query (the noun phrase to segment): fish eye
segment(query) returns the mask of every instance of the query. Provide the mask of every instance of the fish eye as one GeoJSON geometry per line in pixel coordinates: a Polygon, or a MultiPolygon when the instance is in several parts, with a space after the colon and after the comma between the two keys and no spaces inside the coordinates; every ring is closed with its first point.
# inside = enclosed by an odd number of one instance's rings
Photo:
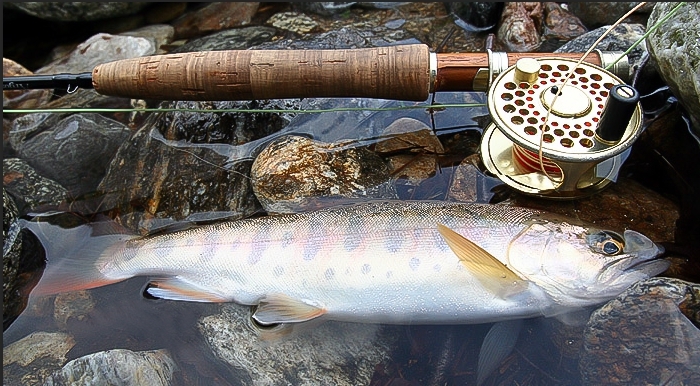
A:
{"type": "Polygon", "coordinates": [[[608,256],[613,256],[622,253],[624,249],[624,238],[620,235],[611,231],[601,231],[588,236],[587,239],[589,245],[594,251],[608,256]]]}

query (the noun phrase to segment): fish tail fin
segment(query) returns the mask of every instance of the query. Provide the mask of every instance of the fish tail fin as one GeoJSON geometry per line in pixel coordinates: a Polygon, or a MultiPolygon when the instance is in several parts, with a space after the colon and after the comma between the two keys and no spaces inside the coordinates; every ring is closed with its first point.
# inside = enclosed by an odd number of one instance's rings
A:
{"type": "Polygon", "coordinates": [[[110,271],[108,276],[98,268],[108,259],[112,259],[114,252],[122,248],[125,242],[139,236],[123,233],[116,233],[96,234],[96,226],[92,224],[84,224],[74,228],[65,228],[45,222],[38,222],[21,220],[21,226],[30,231],[36,236],[44,248],[46,255],[47,264],[39,281],[30,293],[41,296],[94,288],[118,282],[132,277],[124,273],[110,271]]]}

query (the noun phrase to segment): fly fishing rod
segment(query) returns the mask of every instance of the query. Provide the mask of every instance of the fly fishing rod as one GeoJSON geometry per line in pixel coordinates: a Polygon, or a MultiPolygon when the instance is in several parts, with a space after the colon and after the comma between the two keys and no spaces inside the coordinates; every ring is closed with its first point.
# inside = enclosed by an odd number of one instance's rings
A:
{"type": "MultiPolygon", "coordinates": [[[[425,101],[433,91],[487,91],[493,79],[522,58],[561,58],[576,61],[583,54],[569,53],[508,53],[488,51],[484,53],[430,53],[427,44],[412,44],[395,46],[355,49],[315,50],[243,50],[213,51],[158,55],[120,60],[97,65],[91,72],[76,74],[36,75],[3,78],[3,90],[50,89],[62,89],[72,92],[80,88],[93,88],[98,94],[139,99],[176,100],[242,100],[323,97],[359,97],[415,101],[425,101]]],[[[603,67],[615,61],[614,73],[626,73],[628,68],[620,53],[599,51],[585,58],[588,63],[603,67]]]]}
{"type": "Polygon", "coordinates": [[[29,76],[3,78],[3,89],[62,88],[71,93],[79,88],[94,88],[99,94],[137,99],[173,100],[242,100],[323,97],[361,97],[425,102],[433,91],[486,91],[492,123],[484,130],[481,146],[482,160],[487,169],[507,184],[523,193],[552,198],[576,198],[597,192],[616,178],[623,150],[628,149],[641,132],[641,109],[636,91],[624,83],[630,72],[625,53],[593,51],[586,53],[505,53],[488,50],[484,53],[430,53],[427,45],[416,44],[360,49],[318,50],[251,50],[199,52],[159,55],[114,61],[96,66],[90,73],[29,76]]]}

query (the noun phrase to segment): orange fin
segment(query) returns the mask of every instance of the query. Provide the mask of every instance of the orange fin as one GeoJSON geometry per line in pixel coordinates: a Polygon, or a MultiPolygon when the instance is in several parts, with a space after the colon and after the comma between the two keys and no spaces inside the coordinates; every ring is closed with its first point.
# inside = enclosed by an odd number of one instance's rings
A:
{"type": "Polygon", "coordinates": [[[504,298],[515,293],[522,292],[527,286],[527,282],[492,255],[474,243],[463,236],[442,224],[438,224],[438,229],[448,245],[460,260],[462,264],[470,270],[482,284],[486,288],[500,297],[504,298]]]}
{"type": "Polygon", "coordinates": [[[176,300],[196,302],[226,302],[231,300],[207,288],[202,287],[194,283],[190,282],[178,277],[168,277],[166,278],[154,279],[148,285],[146,292],[150,295],[157,298],[172,300],[176,300]]]}
{"type": "Polygon", "coordinates": [[[279,294],[267,296],[261,300],[252,316],[254,320],[262,325],[268,325],[284,323],[297,323],[311,320],[321,316],[327,312],[321,307],[306,300],[295,299],[285,295],[279,294]]]}

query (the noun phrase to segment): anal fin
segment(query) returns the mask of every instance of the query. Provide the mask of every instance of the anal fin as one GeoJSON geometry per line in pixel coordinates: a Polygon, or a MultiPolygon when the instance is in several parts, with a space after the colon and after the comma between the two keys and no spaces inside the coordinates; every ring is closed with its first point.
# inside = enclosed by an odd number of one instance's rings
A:
{"type": "Polygon", "coordinates": [[[442,224],[438,224],[438,230],[450,248],[457,256],[465,267],[469,269],[481,283],[486,288],[497,295],[503,298],[522,291],[527,287],[528,283],[509,268],[488,252],[463,236],[442,224]]]}
{"type": "Polygon", "coordinates": [[[155,298],[196,302],[226,302],[230,300],[208,289],[191,282],[185,280],[177,276],[155,279],[150,282],[144,291],[155,298]]]}
{"type": "Polygon", "coordinates": [[[281,294],[275,294],[267,296],[261,300],[252,316],[254,320],[262,325],[270,325],[284,323],[298,323],[311,320],[321,316],[327,311],[318,305],[314,304],[309,301],[297,299],[281,294]]]}

